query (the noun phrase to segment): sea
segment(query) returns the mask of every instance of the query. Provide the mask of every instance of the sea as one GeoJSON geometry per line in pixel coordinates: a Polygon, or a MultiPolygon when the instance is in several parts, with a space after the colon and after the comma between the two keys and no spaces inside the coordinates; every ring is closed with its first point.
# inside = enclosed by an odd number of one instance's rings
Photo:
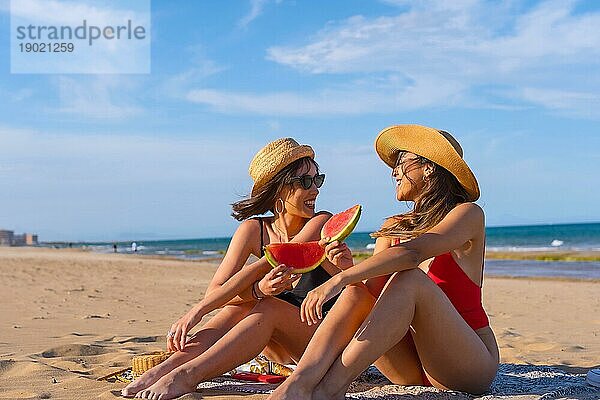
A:
{"type": "MultiPolygon", "coordinates": [[[[488,250],[518,253],[532,251],[556,252],[573,251],[600,251],[600,223],[583,223],[579,224],[564,224],[494,227],[486,227],[486,245],[488,250]]],[[[221,258],[229,245],[231,237],[171,240],[138,240],[125,242],[101,242],[71,243],[73,247],[85,248],[93,251],[107,253],[113,252],[115,244],[119,253],[166,256],[185,259],[203,260],[221,258]]],[[[521,277],[559,277],[585,279],[600,279],[600,261],[551,261],[509,260],[487,259],[485,271],[487,275],[497,275],[521,277]]],[[[363,252],[373,250],[374,241],[367,232],[355,232],[345,241],[354,252],[363,252]]],[[[63,247],[68,244],[57,244],[63,247]]]]}

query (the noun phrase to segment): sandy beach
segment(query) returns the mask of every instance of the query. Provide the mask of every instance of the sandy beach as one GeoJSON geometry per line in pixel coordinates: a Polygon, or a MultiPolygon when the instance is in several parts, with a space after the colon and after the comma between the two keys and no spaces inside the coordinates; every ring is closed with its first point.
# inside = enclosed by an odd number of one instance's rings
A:
{"type": "MultiPolygon", "coordinates": [[[[0,399],[29,399],[46,398],[59,399],[116,398],[123,384],[95,380],[100,376],[130,365],[132,356],[164,348],[164,335],[172,323],[202,296],[217,265],[213,262],[184,261],[115,254],[100,254],[75,250],[62,250],[35,248],[0,248],[0,278],[4,288],[0,293],[0,399]]],[[[487,277],[484,289],[484,303],[500,345],[502,362],[508,363],[556,366],[571,372],[584,372],[600,363],[600,282],[553,279],[519,279],[487,277]]],[[[183,398],[230,398],[261,399],[267,396],[203,391],[183,398]]]]}

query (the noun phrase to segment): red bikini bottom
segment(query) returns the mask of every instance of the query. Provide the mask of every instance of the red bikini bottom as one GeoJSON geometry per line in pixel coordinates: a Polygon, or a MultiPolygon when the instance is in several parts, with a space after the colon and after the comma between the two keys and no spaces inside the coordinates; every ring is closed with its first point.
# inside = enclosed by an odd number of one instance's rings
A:
{"type": "Polygon", "coordinates": [[[423,386],[433,387],[433,385],[429,380],[425,372],[422,369],[421,374],[423,382],[423,386]]]}

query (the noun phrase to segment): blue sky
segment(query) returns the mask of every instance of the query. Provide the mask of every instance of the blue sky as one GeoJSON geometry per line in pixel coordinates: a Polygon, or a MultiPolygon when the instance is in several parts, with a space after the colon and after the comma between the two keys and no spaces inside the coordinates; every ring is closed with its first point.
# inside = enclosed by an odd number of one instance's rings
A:
{"type": "Polygon", "coordinates": [[[365,208],[359,230],[374,230],[386,216],[406,209],[395,201],[389,171],[374,154],[373,142],[378,130],[396,123],[419,123],[451,131],[462,143],[466,158],[481,183],[483,205],[489,226],[523,224],[600,221],[600,186],[600,3],[595,1],[371,1],[361,0],[317,2],[250,0],[228,1],[152,1],[152,50],[150,74],[10,74],[10,2],[0,2],[0,228],[39,232],[41,240],[114,240],[229,236],[238,224],[230,216],[229,204],[248,192],[252,185],[246,168],[254,153],[267,142],[286,135],[313,146],[327,181],[318,200],[318,207],[336,212],[360,202],[365,208]]]}

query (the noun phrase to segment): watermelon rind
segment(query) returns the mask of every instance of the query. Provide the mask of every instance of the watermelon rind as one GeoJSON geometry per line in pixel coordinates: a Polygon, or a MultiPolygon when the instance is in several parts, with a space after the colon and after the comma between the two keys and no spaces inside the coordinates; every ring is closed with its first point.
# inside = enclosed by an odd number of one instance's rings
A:
{"type": "MultiPolygon", "coordinates": [[[[336,241],[343,242],[352,232],[356,226],[360,218],[362,210],[362,205],[356,205],[346,210],[339,214],[341,214],[353,209],[356,209],[353,216],[345,226],[335,235],[330,237],[329,243],[336,241]]],[[[327,224],[327,222],[323,227],[321,231],[321,238],[327,237],[325,231],[327,224]]],[[[330,220],[335,218],[337,214],[332,216],[330,220]]]]}
{"type": "MultiPolygon", "coordinates": [[[[301,274],[306,273],[311,271],[317,268],[325,260],[326,256],[324,250],[322,257],[316,262],[312,265],[300,269],[294,268],[292,273],[301,274]]],[[[274,256],[271,252],[268,245],[264,247],[265,258],[274,269],[281,264],[274,256]]]]}

